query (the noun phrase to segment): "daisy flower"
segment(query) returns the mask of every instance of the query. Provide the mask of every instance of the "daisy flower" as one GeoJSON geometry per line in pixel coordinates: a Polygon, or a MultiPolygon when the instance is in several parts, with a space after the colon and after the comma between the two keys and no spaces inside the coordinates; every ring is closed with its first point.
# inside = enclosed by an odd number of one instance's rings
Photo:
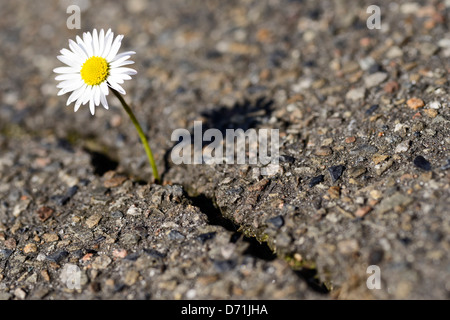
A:
{"type": "Polygon", "coordinates": [[[75,41],[69,40],[69,49],[61,49],[61,55],[56,57],[67,66],[54,69],[55,73],[59,74],[55,79],[60,82],[57,87],[61,89],[57,94],[60,95],[71,92],[66,104],[68,105],[75,101],[74,111],[76,112],[81,106],[89,103],[90,112],[94,116],[96,106],[102,104],[105,109],[109,109],[108,103],[106,97],[111,89],[112,93],[118,98],[134,125],[142,142],[148,158],[156,182],[159,183],[160,179],[154,158],[145,134],[129,105],[125,101],[122,95],[126,94],[125,90],[121,87],[125,80],[130,80],[132,75],[138,73],[134,70],[123,66],[135,63],[132,61],[128,60],[135,52],[129,51],[118,54],[120,48],[123,35],[119,35],[114,39],[114,34],[110,29],[105,33],[102,28],[98,33],[95,28],[92,34],[89,32],[84,33],[82,38],[77,36],[75,41]]]}
{"type": "Polygon", "coordinates": [[[75,41],[69,40],[69,49],[61,49],[61,54],[57,58],[67,66],[54,69],[55,73],[59,74],[55,79],[61,82],[56,86],[61,89],[57,95],[61,95],[72,92],[67,101],[67,105],[75,102],[74,110],[75,112],[79,109],[81,105],[86,105],[89,101],[89,108],[92,115],[95,115],[95,107],[102,104],[105,109],[109,109],[108,103],[106,97],[109,93],[110,88],[122,94],[126,94],[125,90],[121,87],[125,80],[130,80],[132,75],[137,73],[134,69],[123,67],[134,63],[133,61],[128,60],[135,52],[129,51],[118,54],[120,48],[123,35],[119,35],[114,38],[114,34],[110,29],[105,33],[102,28],[98,33],[95,28],[92,34],[89,32],[85,32],[82,38],[77,36],[75,41]]]}

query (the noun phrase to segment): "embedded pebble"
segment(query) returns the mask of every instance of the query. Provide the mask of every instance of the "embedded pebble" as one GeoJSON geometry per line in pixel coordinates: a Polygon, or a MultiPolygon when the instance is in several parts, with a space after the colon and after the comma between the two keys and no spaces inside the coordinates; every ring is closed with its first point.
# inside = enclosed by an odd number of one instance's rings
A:
{"type": "Polygon", "coordinates": [[[346,99],[353,101],[355,101],[360,100],[364,98],[366,93],[366,89],[363,87],[360,88],[358,88],[352,89],[346,93],[346,99]]]}
{"type": "Polygon", "coordinates": [[[281,228],[284,224],[284,220],[282,216],[275,216],[277,217],[270,218],[266,220],[266,224],[267,223],[275,227],[276,228],[281,228]]]}
{"type": "Polygon", "coordinates": [[[396,153],[402,153],[408,151],[410,143],[410,141],[404,141],[402,142],[396,146],[395,150],[393,151],[396,153]]]}
{"type": "Polygon", "coordinates": [[[324,180],[324,175],[320,175],[315,177],[310,180],[309,187],[311,188],[318,184],[319,183],[323,182],[324,180]]]}
{"type": "Polygon", "coordinates": [[[376,72],[374,73],[369,75],[364,78],[364,81],[366,88],[371,88],[376,86],[380,84],[386,80],[388,76],[388,74],[383,72],[376,72]]]}
{"type": "Polygon", "coordinates": [[[418,157],[417,155],[413,161],[414,165],[419,168],[426,171],[430,171],[431,170],[431,166],[430,162],[423,157],[424,156],[419,155],[418,157]]]}
{"type": "Polygon", "coordinates": [[[142,210],[135,205],[133,205],[129,207],[126,213],[129,215],[134,216],[138,216],[142,214],[142,210]]]}
{"type": "Polygon", "coordinates": [[[338,166],[333,166],[329,168],[328,167],[328,171],[332,180],[333,184],[334,183],[340,178],[342,174],[345,169],[345,166],[341,165],[336,165],[338,166]]]}
{"type": "Polygon", "coordinates": [[[416,110],[423,107],[425,104],[423,100],[419,98],[411,98],[407,100],[407,106],[412,109],[415,110],[416,110]]]}
{"type": "Polygon", "coordinates": [[[102,219],[102,215],[97,213],[92,215],[86,220],[86,225],[88,228],[92,228],[96,226],[100,221],[102,219]]]}

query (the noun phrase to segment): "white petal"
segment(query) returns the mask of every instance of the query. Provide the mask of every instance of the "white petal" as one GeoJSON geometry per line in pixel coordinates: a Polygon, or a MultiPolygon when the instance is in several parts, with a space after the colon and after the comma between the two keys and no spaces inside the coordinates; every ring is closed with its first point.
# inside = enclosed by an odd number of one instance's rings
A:
{"type": "Polygon", "coordinates": [[[99,86],[95,86],[94,89],[94,98],[95,106],[98,106],[100,103],[100,97],[101,91],[99,86]]]}
{"type": "Polygon", "coordinates": [[[80,70],[76,69],[78,68],[68,67],[58,67],[53,70],[53,72],[61,74],[71,74],[79,72],[80,70]]]}
{"type": "Polygon", "coordinates": [[[118,35],[114,41],[112,45],[111,49],[106,59],[108,62],[112,61],[115,57],[120,48],[121,44],[121,42],[124,36],[122,35],[118,35]]]}
{"type": "Polygon", "coordinates": [[[57,55],[58,60],[59,60],[69,66],[75,68],[81,68],[82,64],[77,61],[73,60],[68,57],[63,55],[59,55],[58,57],[57,55]]]}
{"type": "Polygon", "coordinates": [[[87,87],[83,95],[82,104],[84,105],[89,101],[91,96],[92,96],[92,86],[87,86],[87,87]]]}
{"type": "Polygon", "coordinates": [[[109,93],[109,91],[108,86],[106,82],[102,82],[100,85],[100,88],[103,95],[107,96],[109,93]]]}
{"type": "Polygon", "coordinates": [[[99,43],[98,34],[96,29],[94,29],[93,32],[93,37],[92,35],[93,41],[92,39],[93,47],[93,52],[94,56],[98,56],[99,54],[99,43]]]}
{"type": "Polygon", "coordinates": [[[55,80],[60,81],[64,80],[68,80],[81,79],[81,77],[80,73],[68,73],[64,74],[61,74],[55,77],[55,80]]]}
{"type": "Polygon", "coordinates": [[[111,30],[110,28],[105,36],[105,47],[102,54],[102,57],[105,58],[109,55],[114,37],[114,33],[111,32],[111,30]]]}
{"type": "Polygon", "coordinates": [[[64,88],[60,90],[57,94],[59,96],[60,96],[66,93],[65,89],[64,88]]]}
{"type": "Polygon", "coordinates": [[[101,102],[104,108],[107,110],[109,109],[109,106],[105,95],[103,94],[101,94],[101,102]]]}
{"type": "Polygon", "coordinates": [[[77,36],[76,39],[77,40],[77,44],[79,47],[80,48],[85,52],[87,58],[89,58],[91,56],[87,48],[87,46],[85,42],[80,38],[82,37],[77,36]]]}
{"type": "Polygon", "coordinates": [[[93,54],[92,35],[89,33],[91,32],[87,32],[83,34],[83,41],[85,46],[85,50],[87,51],[89,57],[91,57],[95,54],[93,54]]]}
{"type": "Polygon", "coordinates": [[[66,93],[69,92],[73,91],[83,86],[83,82],[81,81],[75,81],[63,87],[61,87],[66,93]]]}
{"type": "Polygon", "coordinates": [[[72,87],[76,85],[80,85],[80,88],[83,84],[83,81],[78,80],[74,79],[70,79],[72,80],[66,80],[62,81],[55,86],[58,88],[67,88],[72,87]]]}
{"type": "MultiPolygon", "coordinates": [[[[116,59],[112,62],[110,63],[110,67],[112,68],[117,67],[119,66],[129,58],[130,58],[130,55],[126,55],[118,59],[116,59]]],[[[133,61],[132,63],[134,63],[133,61]]]]}
{"type": "Polygon", "coordinates": [[[71,51],[64,48],[60,51],[62,55],[66,56],[68,58],[81,64],[86,60],[81,57],[81,56],[71,51]]]}
{"type": "Polygon", "coordinates": [[[89,105],[90,111],[92,115],[95,115],[95,110],[94,97],[91,97],[90,102],[89,100],[89,105]]]}
{"type": "Polygon", "coordinates": [[[69,40],[69,45],[70,49],[84,61],[88,59],[88,57],[87,53],[82,46],[81,46],[72,40],[69,40]]]}
{"type": "Polygon", "coordinates": [[[116,55],[115,58],[110,62],[118,61],[116,60],[120,59],[125,56],[130,56],[136,54],[136,52],[132,51],[126,51],[128,52],[124,52],[116,55]]]}
{"type": "Polygon", "coordinates": [[[98,38],[99,44],[99,49],[98,56],[102,56],[104,50],[105,44],[105,34],[103,29],[101,29],[99,33],[99,40],[98,38]]]}
{"type": "Polygon", "coordinates": [[[130,76],[126,74],[119,74],[115,75],[112,75],[113,79],[112,77],[113,80],[118,80],[115,82],[122,83],[123,83],[125,79],[126,80],[130,80],[132,79],[131,76],[130,76]]]}
{"type": "Polygon", "coordinates": [[[71,104],[74,101],[79,100],[79,99],[83,94],[87,86],[85,83],[83,86],[78,89],[74,91],[73,92],[69,98],[68,97],[67,105],[71,104]]]}
{"type": "Polygon", "coordinates": [[[110,75],[108,79],[108,82],[114,82],[119,84],[123,84],[124,82],[124,80],[119,76],[121,75],[110,75]]]}
{"type": "Polygon", "coordinates": [[[117,83],[113,80],[109,80],[108,78],[108,83],[111,88],[119,92],[120,93],[125,95],[126,93],[124,89],[117,83]]]}
{"type": "Polygon", "coordinates": [[[137,71],[133,69],[129,68],[120,67],[118,68],[111,68],[110,73],[110,74],[114,75],[119,74],[124,74],[133,75],[137,74],[137,71]]]}
{"type": "Polygon", "coordinates": [[[77,112],[81,105],[81,99],[78,99],[76,103],[75,104],[74,108],[74,112],[77,112]]]}
{"type": "Polygon", "coordinates": [[[112,68],[116,68],[128,65],[134,64],[134,61],[128,60],[121,62],[116,61],[110,64],[111,69],[112,68]]]}

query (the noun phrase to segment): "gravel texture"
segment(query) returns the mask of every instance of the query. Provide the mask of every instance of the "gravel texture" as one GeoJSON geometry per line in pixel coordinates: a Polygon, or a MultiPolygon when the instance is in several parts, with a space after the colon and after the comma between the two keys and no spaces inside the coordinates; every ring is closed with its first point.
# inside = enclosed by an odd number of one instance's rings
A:
{"type": "Polygon", "coordinates": [[[450,295],[450,217],[450,123],[449,80],[450,64],[450,1],[380,1],[382,29],[366,28],[368,1],[294,1],[290,0],[196,1],[73,1],[81,6],[81,30],[68,30],[66,25],[68,1],[5,1],[0,3],[0,76],[0,295],[1,299],[448,299],[450,295]],[[62,64],[55,58],[71,37],[94,28],[108,28],[125,35],[122,50],[134,50],[138,75],[125,84],[126,96],[148,136],[164,183],[155,186],[144,152],[133,126],[113,95],[109,99],[111,110],[99,109],[94,118],[84,106],[76,113],[65,105],[67,97],[58,97],[52,69],[62,64]],[[193,131],[194,121],[203,121],[203,129],[280,129],[280,171],[267,175],[259,165],[175,165],[171,160],[171,133],[180,127],[193,131]],[[369,290],[366,284],[368,265],[378,265],[381,272],[381,289],[369,290]],[[75,265],[80,275],[80,289],[69,289],[66,270],[75,265]]]}

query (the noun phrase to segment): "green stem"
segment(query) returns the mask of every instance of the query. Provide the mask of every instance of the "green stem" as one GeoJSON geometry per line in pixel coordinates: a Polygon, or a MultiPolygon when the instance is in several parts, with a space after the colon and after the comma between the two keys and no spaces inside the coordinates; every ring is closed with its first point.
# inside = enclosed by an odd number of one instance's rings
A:
{"type": "Polygon", "coordinates": [[[151,150],[147,139],[139,123],[131,109],[125,101],[119,92],[111,88],[112,91],[119,100],[135,126],[138,132],[140,138],[143,144],[151,167],[153,171],[154,178],[156,183],[160,183],[160,178],[158,172],[153,155],[151,150]]]}

